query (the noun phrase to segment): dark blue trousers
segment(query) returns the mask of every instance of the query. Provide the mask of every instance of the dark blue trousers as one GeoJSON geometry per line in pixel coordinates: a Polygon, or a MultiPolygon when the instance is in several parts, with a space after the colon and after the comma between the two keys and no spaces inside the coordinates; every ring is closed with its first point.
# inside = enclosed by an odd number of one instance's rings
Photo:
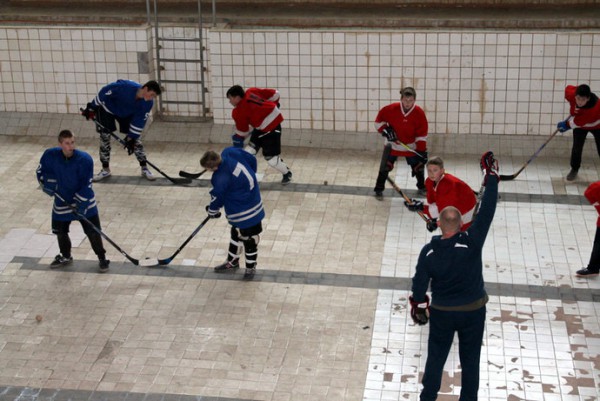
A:
{"type": "Polygon", "coordinates": [[[486,308],[485,306],[477,310],[466,312],[442,311],[432,308],[430,310],[430,329],[428,343],[428,354],[422,382],[424,387],[420,395],[420,401],[435,401],[440,388],[444,366],[451,348],[455,332],[458,333],[459,343],[459,357],[462,370],[461,377],[461,391],[459,401],[476,401],[479,385],[480,355],[485,324],[486,308]]]}

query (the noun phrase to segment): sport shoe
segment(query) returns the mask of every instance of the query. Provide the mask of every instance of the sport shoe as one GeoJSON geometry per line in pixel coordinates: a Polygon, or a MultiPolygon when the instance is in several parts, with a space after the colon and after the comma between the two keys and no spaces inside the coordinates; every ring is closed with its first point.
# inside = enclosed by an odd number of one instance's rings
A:
{"type": "Polygon", "coordinates": [[[576,274],[577,277],[590,277],[597,276],[599,275],[599,271],[595,271],[591,270],[588,268],[584,268],[582,269],[577,271],[576,274]]]}
{"type": "Polygon", "coordinates": [[[142,177],[146,178],[148,180],[153,181],[157,179],[147,167],[142,167],[141,172],[142,177]]]}
{"type": "Polygon", "coordinates": [[[106,259],[102,259],[100,260],[99,261],[99,271],[100,273],[104,273],[108,271],[109,269],[110,260],[106,259]]]}
{"type": "Polygon", "coordinates": [[[235,263],[235,264],[228,261],[216,267],[215,266],[214,271],[217,273],[228,273],[233,272],[237,269],[239,268],[239,263],[235,263]]]}
{"type": "Polygon", "coordinates": [[[256,268],[246,268],[245,271],[243,278],[243,280],[251,280],[254,278],[255,274],[256,268]]]}
{"type": "Polygon", "coordinates": [[[427,192],[426,188],[418,188],[417,191],[418,194],[422,196],[426,196],[427,192]]]}
{"type": "Polygon", "coordinates": [[[383,191],[379,191],[375,190],[375,198],[380,201],[384,200],[383,199],[383,191]]]}
{"type": "Polygon", "coordinates": [[[99,173],[93,176],[93,182],[97,182],[102,180],[112,175],[110,169],[105,169],[103,168],[99,173]]]}
{"type": "Polygon", "coordinates": [[[60,254],[59,253],[51,263],[50,266],[51,269],[60,267],[65,266],[72,263],[73,259],[72,256],[67,258],[60,254]]]}
{"type": "Polygon", "coordinates": [[[281,183],[282,185],[286,185],[290,183],[292,179],[292,172],[290,171],[287,172],[289,173],[284,174],[281,183]]]}
{"type": "Polygon", "coordinates": [[[566,180],[569,181],[574,181],[578,174],[578,170],[573,169],[572,168],[568,174],[567,173],[566,180]]]}

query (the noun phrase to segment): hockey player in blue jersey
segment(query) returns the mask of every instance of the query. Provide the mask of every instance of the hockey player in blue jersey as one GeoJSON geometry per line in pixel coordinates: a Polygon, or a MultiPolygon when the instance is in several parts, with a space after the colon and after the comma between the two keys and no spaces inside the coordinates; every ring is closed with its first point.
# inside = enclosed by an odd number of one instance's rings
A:
{"type": "Polygon", "coordinates": [[[125,137],[126,147],[129,155],[134,154],[140,164],[142,176],[152,181],[156,179],[147,166],[146,155],[140,138],[153,106],[155,98],[161,94],[160,85],[155,81],[149,81],[143,85],[130,80],[119,80],[103,87],[82,113],[86,118],[97,121],[97,130],[100,135],[100,160],[102,164],[102,170],[94,177],[94,181],[99,181],[111,175],[110,165],[111,137],[110,133],[116,131],[116,122],[119,123],[120,132],[128,135],[125,137]]]}
{"type": "Polygon", "coordinates": [[[238,268],[242,247],[244,248],[246,265],[244,280],[252,280],[256,270],[259,236],[262,231],[261,221],[265,216],[263,205],[256,176],[257,166],[257,160],[253,155],[240,148],[228,147],[220,155],[213,151],[207,151],[200,160],[201,167],[213,172],[211,183],[213,187],[210,193],[212,202],[205,208],[210,217],[217,218],[221,216],[220,209],[224,207],[226,216],[231,226],[231,238],[226,262],[214,268],[215,272],[233,272],[238,268]]]}
{"type": "MultiPolygon", "coordinates": [[[[36,172],[38,181],[45,193],[54,198],[52,214],[52,231],[57,237],[60,252],[51,263],[50,268],[56,268],[70,264],[73,260],[71,253],[71,241],[69,235],[69,228],[72,221],[77,220],[77,216],[72,212],[72,205],[93,224],[100,229],[100,222],[94,192],[92,188],[93,166],[93,159],[88,153],[75,149],[75,136],[70,130],[63,130],[58,134],[59,147],[49,148],[43,154],[36,172]],[[68,204],[61,201],[55,194],[64,199],[68,204]]],[[[98,257],[100,272],[106,272],[109,268],[109,261],[105,256],[106,252],[103,246],[102,237],[87,222],[80,220],[83,229],[89,240],[93,250],[98,257]]]]}

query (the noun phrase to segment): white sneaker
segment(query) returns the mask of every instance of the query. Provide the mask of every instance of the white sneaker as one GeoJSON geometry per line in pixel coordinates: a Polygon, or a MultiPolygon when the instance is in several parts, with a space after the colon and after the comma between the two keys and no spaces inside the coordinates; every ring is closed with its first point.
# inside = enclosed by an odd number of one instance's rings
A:
{"type": "Polygon", "coordinates": [[[153,181],[157,179],[147,167],[142,167],[141,171],[141,175],[147,179],[151,181],[153,181]]]}
{"type": "Polygon", "coordinates": [[[103,179],[108,177],[111,176],[111,171],[108,169],[102,169],[99,173],[93,176],[93,182],[97,182],[103,180],[103,179]]]}

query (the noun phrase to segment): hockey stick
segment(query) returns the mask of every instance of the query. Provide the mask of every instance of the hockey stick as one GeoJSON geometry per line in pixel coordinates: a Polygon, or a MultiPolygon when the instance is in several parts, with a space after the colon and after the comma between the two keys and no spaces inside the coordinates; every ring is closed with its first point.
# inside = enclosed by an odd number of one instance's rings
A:
{"type": "Polygon", "coordinates": [[[82,214],[78,212],[76,208],[66,202],[59,194],[55,192],[54,194],[57,198],[70,207],[73,214],[74,214],[91,226],[94,230],[112,245],[124,256],[135,265],[140,265],[139,260],[134,258],[129,255],[123,250],[112,240],[96,226],[82,214]]]}
{"type": "Polygon", "coordinates": [[[192,179],[196,179],[203,175],[207,170],[205,169],[198,173],[192,173],[186,172],[182,170],[179,171],[179,176],[192,179]]]}
{"type": "Polygon", "coordinates": [[[147,258],[139,261],[139,265],[142,266],[147,267],[161,265],[168,265],[178,254],[194,237],[208,221],[212,217],[207,216],[202,222],[183,243],[171,256],[165,259],[151,259],[147,258]]]}
{"type": "Polygon", "coordinates": [[[559,131],[559,129],[556,129],[552,134],[541,146],[522,166],[517,172],[511,175],[500,175],[500,180],[504,181],[508,181],[513,180],[536,158],[542,150],[556,135],[559,131]]]}
{"type": "MultiPolygon", "coordinates": [[[[392,186],[405,200],[409,205],[413,204],[412,200],[406,196],[400,188],[394,181],[393,179],[388,176],[387,180],[392,186]]],[[[422,219],[427,223],[428,223],[432,222],[430,218],[426,216],[424,212],[420,210],[416,211],[422,219]]]]}
{"type": "MultiPolygon", "coordinates": [[[[191,179],[187,178],[173,178],[169,176],[148,160],[146,158],[146,163],[149,165],[159,173],[173,183],[177,185],[182,184],[186,184],[191,182],[191,179]]],[[[110,131],[105,127],[96,119],[94,119],[93,122],[105,132],[108,133],[119,142],[122,146],[127,147],[126,142],[119,136],[114,133],[115,132],[110,131]]],[[[83,107],[79,109],[83,112],[83,107]]]]}
{"type": "Polygon", "coordinates": [[[424,156],[423,156],[418,152],[410,148],[409,146],[397,139],[395,142],[395,143],[400,145],[412,153],[421,158],[421,160],[426,160],[424,156]]]}

